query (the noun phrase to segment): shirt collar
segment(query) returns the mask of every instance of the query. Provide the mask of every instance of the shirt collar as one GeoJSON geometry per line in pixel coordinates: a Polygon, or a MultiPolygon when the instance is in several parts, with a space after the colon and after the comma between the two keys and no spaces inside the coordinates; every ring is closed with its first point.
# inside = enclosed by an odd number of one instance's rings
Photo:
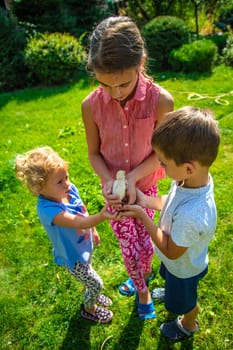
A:
{"type": "MultiPolygon", "coordinates": [[[[146,96],[147,84],[148,79],[141,73],[139,73],[139,76],[136,89],[135,94],[133,98],[135,100],[142,101],[144,100],[146,96]]],[[[102,89],[103,99],[105,104],[109,103],[112,99],[110,95],[106,92],[105,92],[103,88],[99,87],[102,89]]]]}

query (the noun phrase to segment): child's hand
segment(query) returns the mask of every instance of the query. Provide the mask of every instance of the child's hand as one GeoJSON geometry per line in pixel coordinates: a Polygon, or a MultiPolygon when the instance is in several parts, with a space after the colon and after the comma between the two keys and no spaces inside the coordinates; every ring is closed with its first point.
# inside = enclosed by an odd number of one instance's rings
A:
{"type": "Polygon", "coordinates": [[[135,183],[129,180],[128,179],[127,193],[127,197],[128,201],[126,202],[129,204],[134,204],[136,201],[136,196],[137,198],[136,191],[135,183]]]}
{"type": "Polygon", "coordinates": [[[100,212],[100,214],[104,216],[105,220],[112,220],[116,221],[117,220],[121,220],[122,218],[122,214],[121,212],[116,210],[110,211],[110,208],[106,205],[105,205],[100,212]]]}
{"type": "Polygon", "coordinates": [[[128,205],[128,204],[123,206],[123,211],[121,213],[123,217],[131,217],[140,219],[145,215],[146,215],[142,207],[138,205],[128,205]]]}
{"type": "MultiPolygon", "coordinates": [[[[90,233],[88,232],[84,232],[83,237],[84,235],[84,240],[90,240],[90,233]]],[[[85,229],[85,231],[86,231],[86,230],[85,229]]]]}
{"type": "Polygon", "coordinates": [[[83,236],[84,238],[84,240],[89,240],[90,238],[90,230],[84,229],[77,229],[76,233],[77,233],[78,236],[83,236]]]}
{"type": "Polygon", "coordinates": [[[103,194],[106,199],[112,194],[112,189],[114,181],[113,179],[108,181],[107,181],[104,186],[103,189],[103,194]]]}
{"type": "Polygon", "coordinates": [[[92,234],[93,242],[94,246],[96,246],[100,244],[100,237],[95,227],[92,229],[92,234]]]}
{"type": "Polygon", "coordinates": [[[119,196],[115,194],[112,194],[112,189],[114,181],[115,180],[110,180],[104,185],[103,190],[103,196],[104,196],[106,200],[109,205],[114,207],[117,210],[121,210],[122,208],[122,203],[119,196]]]}

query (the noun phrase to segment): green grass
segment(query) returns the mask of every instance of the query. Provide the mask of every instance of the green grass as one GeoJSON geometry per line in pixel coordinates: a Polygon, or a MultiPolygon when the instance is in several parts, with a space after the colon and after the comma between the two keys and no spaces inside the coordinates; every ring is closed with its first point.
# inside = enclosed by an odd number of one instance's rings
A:
{"type": "MultiPolygon", "coordinates": [[[[50,243],[37,218],[35,206],[36,200],[16,181],[12,167],[15,155],[40,145],[50,145],[70,162],[70,179],[77,185],[90,213],[96,212],[103,204],[98,177],[93,173],[88,160],[84,129],[81,118],[81,100],[95,87],[84,80],[77,84],[53,88],[37,88],[0,95],[0,114],[1,132],[0,155],[0,263],[1,267],[0,274],[0,350],[19,350],[23,349],[32,350],[42,349],[49,350],[148,350],[152,349],[167,350],[171,349],[220,350],[233,348],[232,324],[233,320],[233,297],[232,293],[233,279],[233,241],[232,157],[233,151],[233,101],[232,82],[233,70],[224,66],[218,66],[212,75],[178,75],[166,73],[155,75],[155,80],[170,91],[175,96],[175,108],[188,105],[211,108],[219,122],[222,138],[219,155],[211,170],[215,183],[215,194],[218,211],[218,225],[216,234],[210,245],[209,254],[210,261],[209,274],[201,281],[199,291],[200,312],[199,317],[200,333],[186,342],[173,345],[160,337],[159,325],[170,316],[161,303],[156,307],[158,319],[142,322],[138,320],[134,299],[121,296],[118,292],[118,286],[127,277],[117,242],[108,223],[104,223],[98,227],[102,242],[95,250],[93,264],[105,282],[105,293],[113,298],[113,306],[114,318],[111,324],[97,325],[84,320],[80,316],[83,289],[66,270],[53,264],[50,243]],[[198,93],[200,99],[189,100],[190,93],[198,93]],[[215,100],[222,95],[222,100],[215,100]]],[[[155,257],[153,267],[156,276],[150,286],[152,288],[161,284],[163,280],[158,276],[159,260],[155,257]]],[[[161,193],[167,192],[170,182],[168,178],[159,183],[161,193]]]]}

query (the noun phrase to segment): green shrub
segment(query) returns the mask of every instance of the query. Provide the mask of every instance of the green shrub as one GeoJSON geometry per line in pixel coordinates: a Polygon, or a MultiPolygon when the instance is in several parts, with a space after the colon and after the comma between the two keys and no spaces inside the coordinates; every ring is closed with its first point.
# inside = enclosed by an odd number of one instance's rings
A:
{"type": "Polygon", "coordinates": [[[181,48],[175,49],[170,53],[169,61],[174,71],[182,71],[187,73],[190,72],[211,72],[214,64],[217,53],[217,46],[210,40],[199,40],[193,42],[189,44],[184,44],[181,48]]]}
{"type": "MultiPolygon", "coordinates": [[[[74,35],[74,36],[79,37],[84,32],[92,32],[93,29],[102,19],[107,17],[112,14],[106,5],[107,0],[87,0],[83,1],[71,0],[65,0],[64,2],[66,13],[66,15],[74,20],[74,26],[73,24],[74,29],[70,28],[70,25],[68,31],[74,35]]],[[[87,37],[83,38],[88,46],[87,37]]]]}
{"type": "Polygon", "coordinates": [[[26,38],[24,30],[18,24],[16,18],[10,15],[7,16],[5,12],[0,8],[0,74],[0,91],[10,91],[19,88],[24,87],[26,81],[27,71],[26,67],[24,63],[24,56],[23,52],[26,44],[26,38]]]}
{"type": "Polygon", "coordinates": [[[228,39],[228,35],[227,33],[223,33],[219,32],[221,33],[212,34],[207,36],[207,39],[210,40],[211,40],[217,45],[218,49],[218,53],[221,54],[222,54],[223,49],[226,47],[227,39],[228,39]]]}
{"type": "Polygon", "coordinates": [[[230,35],[228,38],[226,46],[223,50],[223,59],[225,64],[229,66],[232,66],[233,68],[233,35],[230,35]]]}
{"type": "Polygon", "coordinates": [[[11,5],[11,9],[19,21],[23,22],[30,23],[36,26],[36,30],[42,32],[56,32],[64,30],[63,24],[65,12],[63,10],[63,0],[12,0],[11,5]]]}
{"type": "Polygon", "coordinates": [[[142,34],[145,40],[148,51],[149,58],[154,60],[154,66],[158,69],[165,69],[169,68],[168,59],[169,55],[172,50],[181,46],[184,44],[189,42],[190,38],[190,32],[188,28],[185,24],[183,20],[179,18],[170,16],[161,16],[154,19],[146,24],[142,29],[142,34]]]}
{"type": "Polygon", "coordinates": [[[219,11],[219,22],[225,24],[225,25],[231,27],[229,28],[233,28],[233,5],[232,1],[230,1],[228,2],[224,4],[224,3],[220,6],[219,11]]]}
{"type": "Polygon", "coordinates": [[[79,40],[69,34],[53,33],[46,33],[44,34],[38,34],[30,38],[25,49],[25,61],[32,75],[37,82],[47,85],[66,83],[75,80],[78,72],[82,69],[86,56],[85,51],[81,43],[81,37],[79,40]]]}
{"type": "Polygon", "coordinates": [[[83,32],[90,32],[100,20],[108,16],[107,8],[105,0],[88,0],[84,1],[70,0],[11,0],[11,9],[19,21],[33,24],[38,32],[44,33],[49,32],[67,32],[78,38],[83,32]]]}

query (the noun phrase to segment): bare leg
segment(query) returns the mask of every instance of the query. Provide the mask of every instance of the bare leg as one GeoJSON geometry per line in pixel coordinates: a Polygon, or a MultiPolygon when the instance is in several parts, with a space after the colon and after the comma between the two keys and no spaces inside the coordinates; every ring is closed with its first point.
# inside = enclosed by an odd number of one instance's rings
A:
{"type": "Polygon", "coordinates": [[[182,319],[181,317],[181,322],[184,328],[189,331],[191,332],[195,332],[197,330],[198,326],[196,320],[197,315],[199,311],[199,308],[197,304],[191,311],[183,315],[182,319]]]}
{"type": "Polygon", "coordinates": [[[147,284],[147,282],[148,280],[151,275],[151,271],[149,272],[144,273],[144,279],[147,284]]]}
{"type": "Polygon", "coordinates": [[[91,308],[89,308],[84,306],[84,310],[89,313],[94,315],[96,310],[97,305],[95,305],[91,308]]]}
{"type": "MultiPolygon", "coordinates": [[[[143,293],[138,291],[139,303],[143,304],[147,304],[151,302],[151,297],[148,287],[147,290],[144,292],[143,293]]],[[[148,273],[144,273],[144,279],[146,283],[151,274],[151,272],[146,272],[148,273]]]]}
{"type": "Polygon", "coordinates": [[[146,288],[146,291],[142,292],[138,291],[138,309],[139,319],[142,320],[156,318],[156,315],[153,302],[151,299],[151,296],[148,288],[146,288]]]}
{"type": "MultiPolygon", "coordinates": [[[[151,270],[150,272],[144,273],[144,279],[147,284],[147,282],[148,280],[151,275],[151,270]]],[[[127,292],[130,290],[126,287],[128,286],[123,285],[122,288],[124,290],[127,292]]]]}
{"type": "Polygon", "coordinates": [[[151,296],[149,291],[147,287],[147,290],[144,292],[142,292],[138,291],[138,296],[140,305],[141,304],[149,304],[151,301],[151,296]]]}

